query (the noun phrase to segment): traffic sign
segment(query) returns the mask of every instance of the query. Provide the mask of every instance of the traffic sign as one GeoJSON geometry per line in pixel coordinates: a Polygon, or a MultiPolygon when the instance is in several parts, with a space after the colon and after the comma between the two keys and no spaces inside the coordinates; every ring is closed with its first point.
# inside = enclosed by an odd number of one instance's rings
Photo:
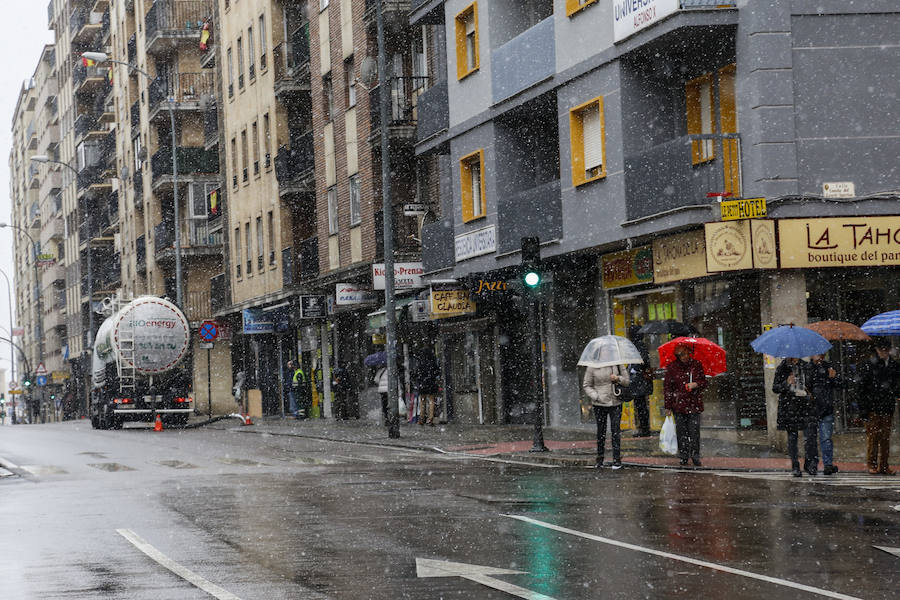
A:
{"type": "Polygon", "coordinates": [[[19,386],[17,381],[13,381],[9,382],[9,389],[17,389],[19,386]]]}
{"type": "Polygon", "coordinates": [[[213,342],[219,336],[218,324],[214,321],[208,320],[201,323],[199,330],[199,335],[202,340],[206,342],[213,342]]]}
{"type": "Polygon", "coordinates": [[[40,362],[37,367],[35,371],[35,375],[46,375],[49,373],[48,372],[43,362],[40,362]]]}
{"type": "Polygon", "coordinates": [[[47,383],[47,376],[45,375],[37,375],[36,378],[36,385],[41,386],[45,386],[47,383]]]}
{"type": "Polygon", "coordinates": [[[212,342],[207,342],[199,344],[199,348],[209,350],[213,349],[214,345],[212,342]]]}

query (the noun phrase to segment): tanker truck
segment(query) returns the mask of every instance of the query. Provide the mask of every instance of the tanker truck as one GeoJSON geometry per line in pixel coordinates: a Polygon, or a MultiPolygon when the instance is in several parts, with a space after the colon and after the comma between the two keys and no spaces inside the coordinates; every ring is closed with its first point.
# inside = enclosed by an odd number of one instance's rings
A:
{"type": "Polygon", "coordinates": [[[90,415],[92,426],[97,429],[121,428],[124,422],[154,420],[157,415],[167,424],[184,425],[193,409],[191,373],[181,364],[188,351],[190,342],[190,329],[186,317],[177,306],[165,299],[153,296],[141,296],[125,303],[113,300],[103,301],[109,315],[99,327],[93,347],[92,360],[90,415]]]}

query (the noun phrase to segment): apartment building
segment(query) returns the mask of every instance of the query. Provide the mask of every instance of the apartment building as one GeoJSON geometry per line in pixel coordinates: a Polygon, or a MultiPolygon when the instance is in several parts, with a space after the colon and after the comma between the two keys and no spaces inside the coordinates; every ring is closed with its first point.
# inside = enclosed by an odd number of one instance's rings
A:
{"type": "MultiPolygon", "coordinates": [[[[713,379],[704,419],[711,426],[775,428],[770,366],[747,344],[768,325],[833,318],[859,323],[890,306],[896,295],[896,256],[886,238],[897,222],[897,123],[889,118],[898,89],[890,74],[898,56],[887,41],[900,19],[897,10],[882,3],[734,2],[691,0],[640,3],[581,0],[412,0],[410,22],[442,28],[445,41],[433,80],[440,82],[418,98],[417,160],[446,161],[450,169],[437,170],[440,217],[424,226],[424,269],[433,280],[456,281],[457,291],[471,299],[470,314],[440,320],[448,389],[457,420],[511,422],[534,419],[535,395],[516,383],[523,380],[521,301],[514,291],[479,293],[478,281],[515,281],[522,236],[539,236],[546,275],[542,291],[543,365],[548,423],[565,424],[591,420],[589,405],[579,398],[578,356],[586,341],[602,333],[628,334],[630,326],[668,319],[682,320],[728,349],[729,374],[713,379]],[[730,218],[727,200],[762,198],[768,206],[766,218],[730,218]],[[842,262],[837,249],[852,254],[859,243],[877,252],[842,262]],[[864,237],[864,231],[882,231],[882,238],[864,237]]],[[[852,389],[844,395],[844,427],[858,426],[852,389]]],[[[660,381],[652,398],[654,427],[662,420],[660,381]]],[[[665,337],[645,337],[652,350],[665,337]]]]}
{"type": "Polygon", "coordinates": [[[11,195],[13,210],[11,226],[15,247],[16,266],[14,276],[16,283],[16,326],[24,328],[24,335],[16,340],[25,354],[19,365],[19,371],[32,377],[42,363],[46,373],[39,391],[46,404],[44,408],[45,419],[55,415],[53,400],[65,392],[69,374],[65,359],[66,346],[65,249],[63,242],[64,228],[61,193],[63,178],[72,179],[71,173],[61,172],[57,166],[31,161],[32,157],[54,156],[59,142],[59,119],[56,52],[53,45],[47,45],[43,50],[32,78],[22,88],[13,121],[11,154],[9,159],[11,195]]]}

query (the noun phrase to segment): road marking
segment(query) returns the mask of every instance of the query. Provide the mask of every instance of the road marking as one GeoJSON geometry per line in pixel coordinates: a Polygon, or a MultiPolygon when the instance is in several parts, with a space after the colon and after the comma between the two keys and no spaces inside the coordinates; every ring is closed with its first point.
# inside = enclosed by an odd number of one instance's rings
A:
{"type": "Polygon", "coordinates": [[[877,546],[873,546],[873,547],[900,558],[900,548],[889,547],[883,546],[877,546]]]}
{"type": "Polygon", "coordinates": [[[501,514],[503,516],[564,533],[619,547],[695,565],[715,570],[763,581],[812,593],[831,598],[842,600],[861,600],[860,598],[846,595],[785,580],[738,569],[671,553],[657,550],[586,533],[519,515],[501,514]]]}
{"type": "Polygon", "coordinates": [[[416,558],[417,577],[421,578],[440,577],[458,577],[529,600],[556,600],[551,597],[490,577],[494,575],[522,574],[526,572],[462,563],[428,559],[416,558]]]}
{"type": "Polygon", "coordinates": [[[10,470],[15,470],[21,468],[7,459],[0,457],[0,466],[2,466],[10,470]]]}
{"type": "Polygon", "coordinates": [[[896,511],[900,511],[900,505],[896,505],[891,508],[896,511]]]}
{"type": "Polygon", "coordinates": [[[128,529],[117,529],[116,531],[142,552],[161,565],[203,591],[220,600],[241,600],[239,597],[210,582],[183,566],[173,561],[132,531],[128,529]]]}
{"type": "Polygon", "coordinates": [[[692,470],[676,470],[681,473],[710,474],[725,477],[773,481],[785,481],[803,484],[814,484],[841,487],[855,487],[866,490],[893,490],[897,488],[897,482],[880,475],[873,475],[862,473],[843,473],[831,476],[823,476],[795,478],[790,472],[740,472],[721,470],[696,471],[692,470]]]}

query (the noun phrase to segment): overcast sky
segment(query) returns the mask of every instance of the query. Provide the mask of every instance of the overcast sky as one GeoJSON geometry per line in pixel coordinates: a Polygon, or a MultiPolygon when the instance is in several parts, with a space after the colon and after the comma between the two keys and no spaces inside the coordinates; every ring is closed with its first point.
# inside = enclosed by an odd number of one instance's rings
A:
{"type": "MultiPolygon", "coordinates": [[[[0,0],[4,9],[0,23],[0,54],[3,66],[0,70],[0,156],[0,222],[11,222],[10,186],[8,161],[11,141],[11,125],[17,101],[23,82],[32,77],[44,45],[54,41],[52,32],[48,30],[48,0],[0,0]]],[[[1,228],[0,233],[0,268],[13,278],[12,246],[13,240],[10,228],[1,228]]],[[[10,325],[9,318],[8,297],[5,280],[0,277],[0,337],[5,337],[10,325]]],[[[0,368],[9,371],[9,343],[0,342],[0,368]]]]}

